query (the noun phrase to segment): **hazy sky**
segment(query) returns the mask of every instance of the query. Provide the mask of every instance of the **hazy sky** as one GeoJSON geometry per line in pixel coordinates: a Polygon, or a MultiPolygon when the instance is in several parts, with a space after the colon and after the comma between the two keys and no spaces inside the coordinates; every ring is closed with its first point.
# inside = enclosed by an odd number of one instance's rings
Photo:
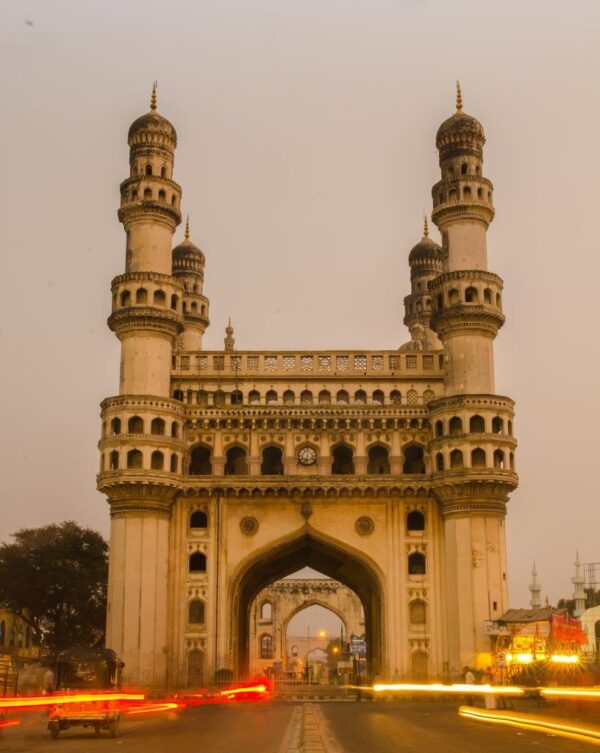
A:
{"type": "Polygon", "coordinates": [[[496,342],[497,391],[517,399],[519,489],[511,499],[507,524],[511,604],[526,606],[530,565],[535,556],[544,592],[552,600],[569,594],[576,546],[585,561],[600,561],[597,433],[599,348],[597,335],[599,264],[594,218],[598,216],[600,105],[600,3],[577,1],[259,0],[161,1],[3,0],[0,4],[1,214],[1,499],[0,540],[16,529],[72,518],[108,533],[108,508],[95,486],[100,399],[118,392],[119,343],[104,324],[110,309],[110,280],[124,269],[124,234],[117,220],[119,182],[128,175],[127,128],[147,107],[152,80],[159,80],[159,110],[175,124],[179,137],[174,177],[182,184],[184,209],[192,218],[192,237],[207,254],[206,285],[212,320],[205,347],[221,347],[227,315],[232,317],[239,348],[395,348],[405,341],[402,300],[409,287],[408,252],[421,235],[422,210],[431,208],[430,186],[439,178],[434,140],[438,124],[453,112],[455,78],[462,81],[466,111],[482,120],[487,134],[484,174],[494,182],[497,216],[488,233],[490,269],[504,277],[506,323],[496,342]]]}

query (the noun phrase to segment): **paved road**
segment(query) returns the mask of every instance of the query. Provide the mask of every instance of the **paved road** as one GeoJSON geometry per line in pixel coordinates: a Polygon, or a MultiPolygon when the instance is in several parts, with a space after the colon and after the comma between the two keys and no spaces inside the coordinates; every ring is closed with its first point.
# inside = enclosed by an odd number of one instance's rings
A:
{"type": "Polygon", "coordinates": [[[38,713],[23,719],[22,727],[5,730],[0,737],[0,753],[33,753],[59,750],[68,753],[102,753],[109,750],[117,753],[317,753],[483,753],[580,753],[595,750],[593,746],[548,735],[468,721],[458,717],[455,706],[448,704],[416,703],[382,703],[271,704],[267,703],[198,707],[174,713],[168,712],[154,718],[130,718],[123,721],[120,738],[113,740],[105,734],[97,738],[87,730],[74,729],[63,733],[58,741],[50,741],[43,716],[38,713]]]}

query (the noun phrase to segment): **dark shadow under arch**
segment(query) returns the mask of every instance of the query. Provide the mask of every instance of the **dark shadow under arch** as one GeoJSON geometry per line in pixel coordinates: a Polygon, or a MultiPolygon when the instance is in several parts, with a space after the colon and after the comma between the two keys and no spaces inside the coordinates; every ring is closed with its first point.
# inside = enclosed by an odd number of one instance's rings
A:
{"type": "Polygon", "coordinates": [[[257,551],[240,566],[230,585],[229,594],[231,653],[234,672],[241,677],[247,674],[249,666],[249,627],[252,602],[260,591],[270,584],[306,566],[310,567],[342,583],[355,592],[363,605],[368,652],[367,658],[370,676],[385,672],[387,667],[387,647],[385,641],[385,597],[382,576],[377,565],[367,556],[356,550],[321,534],[308,527],[289,538],[278,541],[257,551]]]}

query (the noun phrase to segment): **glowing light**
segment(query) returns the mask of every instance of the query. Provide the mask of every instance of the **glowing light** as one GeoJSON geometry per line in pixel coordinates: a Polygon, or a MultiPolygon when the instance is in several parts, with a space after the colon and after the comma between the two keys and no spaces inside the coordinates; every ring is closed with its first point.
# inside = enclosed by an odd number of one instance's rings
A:
{"type": "Polygon", "coordinates": [[[173,710],[183,707],[184,704],[173,702],[165,702],[161,703],[154,703],[128,709],[126,713],[129,715],[143,714],[173,710]]]}
{"type": "Polygon", "coordinates": [[[525,664],[532,663],[533,661],[533,655],[530,653],[518,653],[515,658],[517,662],[525,664]]]}
{"type": "Polygon", "coordinates": [[[13,727],[18,725],[21,723],[20,720],[2,720],[4,721],[0,721],[0,729],[4,729],[9,727],[13,727]]]}
{"type": "Polygon", "coordinates": [[[268,692],[267,687],[263,684],[258,685],[242,687],[223,690],[219,693],[222,695],[225,696],[231,696],[241,694],[253,693],[258,694],[263,694],[268,692]]]}
{"type": "Polygon", "coordinates": [[[327,636],[327,632],[324,630],[320,630],[322,631],[319,631],[318,635],[320,638],[324,638],[327,636]]]}
{"type": "Polygon", "coordinates": [[[547,696],[551,697],[600,699],[600,689],[596,688],[584,688],[568,687],[566,688],[557,687],[553,688],[542,688],[540,692],[542,696],[547,696]]]}
{"type": "Polygon", "coordinates": [[[566,738],[600,745],[600,731],[586,727],[569,724],[556,720],[552,721],[542,717],[515,712],[507,713],[501,711],[483,710],[470,707],[459,707],[459,716],[479,721],[516,727],[523,729],[555,734],[566,738]]]}
{"type": "Polygon", "coordinates": [[[52,706],[88,702],[131,701],[135,701],[144,700],[145,696],[141,694],[115,693],[100,693],[96,694],[52,695],[25,697],[4,697],[0,698],[0,709],[15,709],[19,708],[52,706]]]}
{"type": "Polygon", "coordinates": [[[570,664],[575,664],[579,662],[579,657],[576,655],[560,655],[556,654],[551,656],[551,661],[555,663],[570,664]]]}
{"type": "Polygon", "coordinates": [[[387,684],[379,683],[372,686],[373,692],[418,692],[441,693],[480,694],[519,695],[525,694],[522,688],[512,686],[493,686],[489,685],[461,684],[446,685],[439,683],[424,684],[410,683],[401,683],[387,684]]]}
{"type": "Polygon", "coordinates": [[[506,658],[507,662],[512,662],[513,658],[513,654],[509,653],[507,655],[506,653],[506,658]]]}

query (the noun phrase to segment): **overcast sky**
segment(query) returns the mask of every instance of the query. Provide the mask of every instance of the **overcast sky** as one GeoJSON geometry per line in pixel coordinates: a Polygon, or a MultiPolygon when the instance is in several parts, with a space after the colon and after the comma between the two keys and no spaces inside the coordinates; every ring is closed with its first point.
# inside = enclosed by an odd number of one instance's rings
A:
{"type": "Polygon", "coordinates": [[[594,221],[598,214],[600,106],[600,4],[595,0],[550,1],[286,0],[156,1],[4,0],[0,3],[1,214],[1,490],[0,539],[17,529],[71,518],[108,533],[108,508],[95,486],[100,399],[118,392],[119,343],[104,324],[110,308],[110,280],[124,269],[125,236],[117,220],[119,182],[128,175],[127,128],[147,107],[152,80],[159,81],[159,109],[178,129],[175,178],[183,187],[183,207],[192,217],[192,236],[207,256],[205,291],[212,303],[206,348],[221,347],[227,316],[233,317],[238,348],[395,348],[405,341],[402,300],[409,288],[408,251],[421,236],[422,210],[431,208],[430,186],[439,178],[434,141],[437,126],[453,112],[455,78],[462,80],[465,111],[481,119],[487,135],[484,174],[494,182],[497,216],[488,233],[490,269],[504,277],[506,324],[496,341],[497,392],[516,398],[520,488],[511,498],[507,522],[511,605],[526,606],[531,562],[536,558],[545,596],[570,595],[576,546],[585,562],[600,561],[597,428],[599,346],[597,337],[599,260],[594,221]]]}

